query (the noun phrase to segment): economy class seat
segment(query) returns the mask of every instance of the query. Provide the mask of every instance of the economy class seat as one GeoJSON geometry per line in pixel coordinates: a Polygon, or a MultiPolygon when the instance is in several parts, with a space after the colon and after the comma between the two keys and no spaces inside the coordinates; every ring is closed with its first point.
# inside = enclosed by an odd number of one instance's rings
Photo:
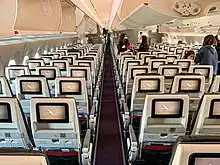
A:
{"type": "MultiPolygon", "coordinates": [[[[91,131],[89,130],[86,131],[86,135],[82,144],[81,131],[79,123],[77,108],[75,98],[31,98],[31,128],[36,147],[40,150],[45,151],[50,159],[50,156],[56,156],[56,154],[65,156],[69,156],[73,164],[78,164],[88,165],[91,159],[91,138],[90,140],[91,131]]],[[[63,164],[67,163],[64,158],[62,161],[63,164]]]]}
{"type": "Polygon", "coordinates": [[[176,142],[171,159],[169,163],[169,165],[218,165],[220,160],[220,140],[219,136],[185,136],[183,137],[179,137],[177,141],[176,142]]]}
{"type": "Polygon", "coordinates": [[[90,67],[82,66],[72,66],[68,68],[67,76],[69,77],[78,78],[85,78],[86,80],[86,85],[88,90],[88,94],[91,98],[93,95],[93,86],[95,86],[95,84],[93,84],[92,80],[91,71],[90,67]]]}
{"type": "Polygon", "coordinates": [[[127,59],[134,60],[138,57],[135,55],[123,55],[118,58],[119,59],[118,64],[118,66],[120,71],[120,75],[122,75],[123,71],[124,61],[127,59]]]}
{"type": "Polygon", "coordinates": [[[59,67],[51,66],[45,66],[43,67],[37,67],[36,70],[36,75],[45,76],[47,80],[49,87],[51,96],[54,96],[55,94],[55,81],[56,77],[60,77],[61,75],[60,69],[59,67]]]}
{"type": "Polygon", "coordinates": [[[151,73],[151,68],[150,66],[142,65],[144,66],[140,65],[136,65],[134,66],[128,66],[127,76],[126,81],[126,87],[125,94],[128,95],[126,94],[131,94],[132,92],[133,85],[134,79],[137,74],[141,74],[146,73],[144,74],[149,73],[151,73]]]}
{"type": "Polygon", "coordinates": [[[126,83],[127,73],[129,66],[137,66],[141,64],[141,60],[136,60],[138,59],[133,60],[129,59],[125,59],[124,62],[124,64],[122,70],[122,83],[126,83]]]}
{"type": "Polygon", "coordinates": [[[43,152],[31,151],[27,149],[12,149],[8,148],[6,149],[0,149],[0,160],[1,164],[8,165],[18,165],[18,163],[24,165],[50,165],[49,161],[47,157],[43,152]]]}
{"type": "Polygon", "coordinates": [[[69,66],[70,66],[74,65],[76,58],[76,56],[72,56],[68,55],[69,56],[61,56],[60,59],[63,60],[67,60],[69,64],[69,66]]]}
{"type": "Polygon", "coordinates": [[[13,65],[15,66],[9,66],[5,67],[5,75],[9,82],[13,95],[16,95],[16,79],[18,76],[29,75],[30,75],[30,71],[28,67],[28,66],[21,65],[23,66],[17,65],[13,65]]]}
{"type": "Polygon", "coordinates": [[[13,97],[13,95],[9,82],[6,78],[7,77],[1,77],[0,75],[0,97],[13,97]]]}
{"type": "Polygon", "coordinates": [[[141,59],[141,64],[144,65],[148,65],[149,64],[149,60],[152,59],[156,59],[157,57],[157,55],[142,55],[140,59],[141,59]]]}
{"type": "Polygon", "coordinates": [[[16,96],[22,105],[23,111],[26,117],[29,117],[30,113],[30,99],[33,97],[50,97],[50,93],[49,88],[46,77],[42,76],[34,75],[30,75],[28,76],[23,76],[17,77],[16,82],[16,87],[17,91],[16,92],[16,96]]]}
{"type": "Polygon", "coordinates": [[[45,64],[43,59],[28,59],[27,62],[26,62],[29,68],[31,74],[35,75],[36,69],[36,68],[41,66],[45,66],[45,64]]]}
{"type": "Polygon", "coordinates": [[[193,73],[198,74],[205,76],[205,91],[206,93],[209,89],[211,84],[212,84],[213,78],[213,66],[211,65],[192,65],[191,67],[190,65],[189,72],[189,73],[193,73]]]}
{"type": "Polygon", "coordinates": [[[88,127],[89,113],[90,108],[90,104],[88,96],[88,91],[86,86],[86,82],[85,78],[81,78],[63,77],[57,77],[55,83],[55,97],[68,97],[75,98],[78,112],[81,124],[81,127],[84,132],[88,127]]]}
{"type": "Polygon", "coordinates": [[[69,66],[69,64],[68,60],[58,59],[54,59],[56,60],[51,60],[50,62],[50,66],[60,67],[59,68],[62,76],[66,76],[67,74],[67,70],[69,66]]]}
{"type": "Polygon", "coordinates": [[[168,64],[173,64],[176,59],[180,59],[181,57],[178,55],[174,55],[170,54],[172,55],[167,54],[169,55],[164,55],[164,58],[167,59],[168,64]]]}
{"type": "Polygon", "coordinates": [[[178,74],[182,73],[182,67],[179,65],[173,65],[170,64],[166,65],[160,65],[158,69],[158,72],[159,74],[164,76],[165,78],[164,83],[165,93],[169,93],[170,92],[173,80],[176,74],[178,74]]]}
{"type": "Polygon", "coordinates": [[[201,75],[195,74],[179,74],[174,77],[174,79],[171,90],[171,93],[183,93],[189,95],[190,99],[190,108],[189,127],[192,123],[192,120],[195,116],[202,98],[204,94],[205,90],[205,77],[201,75]]]}
{"type": "Polygon", "coordinates": [[[50,55],[44,54],[46,55],[41,55],[41,57],[39,58],[43,59],[46,66],[50,65],[50,61],[54,59],[55,58],[54,55],[50,55]]]}
{"type": "Polygon", "coordinates": [[[142,56],[147,55],[151,55],[151,53],[149,52],[139,52],[138,51],[137,56],[138,59],[142,59],[142,56]]]}
{"type": "Polygon", "coordinates": [[[0,140],[1,138],[0,144],[0,148],[21,148],[32,149],[34,145],[30,130],[27,123],[23,113],[22,108],[19,102],[16,98],[8,97],[1,97],[0,100],[0,108],[1,112],[0,117],[0,140]]]}
{"type": "Polygon", "coordinates": [[[182,67],[183,73],[188,73],[190,66],[193,65],[194,61],[193,63],[193,60],[183,59],[178,59],[174,60],[174,63],[172,64],[181,65],[182,67]]]}
{"type": "Polygon", "coordinates": [[[169,63],[168,62],[167,59],[150,59],[149,62],[149,64],[147,65],[151,66],[151,73],[158,73],[158,69],[160,65],[164,65],[169,63]]]}
{"type": "Polygon", "coordinates": [[[198,111],[194,126],[193,125],[192,135],[200,135],[205,136],[203,135],[211,136],[215,136],[220,135],[220,98],[218,94],[205,94],[202,101],[201,105],[198,111]]]}
{"type": "Polygon", "coordinates": [[[220,75],[216,75],[213,79],[213,83],[212,83],[208,92],[211,93],[219,93],[220,91],[220,75]]]}
{"type": "Polygon", "coordinates": [[[128,148],[130,148],[129,154],[129,158],[133,163],[137,159],[145,160],[145,164],[155,164],[157,160],[161,158],[162,155],[163,159],[160,163],[162,164],[166,162],[168,163],[171,155],[171,151],[174,144],[177,138],[186,134],[188,116],[189,108],[189,97],[184,94],[159,94],[153,95],[150,94],[145,96],[145,102],[143,110],[143,114],[141,120],[140,128],[140,132],[137,139],[133,128],[130,124],[129,131],[128,148]],[[159,150],[161,152],[155,152],[159,150]]]}

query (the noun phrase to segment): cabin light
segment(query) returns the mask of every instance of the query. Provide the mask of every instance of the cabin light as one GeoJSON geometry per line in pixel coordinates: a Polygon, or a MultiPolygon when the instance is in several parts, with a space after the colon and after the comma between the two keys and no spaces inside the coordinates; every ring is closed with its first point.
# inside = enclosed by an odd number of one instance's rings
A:
{"type": "Polygon", "coordinates": [[[16,63],[15,59],[10,59],[8,65],[8,66],[15,65],[16,65],[16,63]]]}
{"type": "Polygon", "coordinates": [[[25,65],[27,64],[27,60],[29,59],[29,56],[26,55],[23,60],[22,64],[25,65]]]}
{"type": "Polygon", "coordinates": [[[43,54],[47,54],[49,52],[46,50],[44,50],[43,54]]]}

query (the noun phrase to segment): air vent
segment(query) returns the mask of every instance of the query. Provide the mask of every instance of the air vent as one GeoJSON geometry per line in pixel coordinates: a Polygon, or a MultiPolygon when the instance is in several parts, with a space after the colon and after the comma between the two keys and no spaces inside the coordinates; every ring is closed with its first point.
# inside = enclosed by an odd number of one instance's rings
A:
{"type": "Polygon", "coordinates": [[[219,11],[219,8],[218,8],[214,6],[213,8],[212,6],[208,12],[210,14],[211,14],[215,13],[219,11]]]}

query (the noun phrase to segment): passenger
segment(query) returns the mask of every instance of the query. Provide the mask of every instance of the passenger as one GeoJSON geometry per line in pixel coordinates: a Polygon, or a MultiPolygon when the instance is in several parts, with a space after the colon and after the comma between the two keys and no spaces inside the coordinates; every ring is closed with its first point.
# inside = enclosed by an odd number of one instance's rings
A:
{"type": "Polygon", "coordinates": [[[134,51],[133,50],[131,46],[128,38],[126,37],[124,37],[123,43],[123,47],[122,45],[120,52],[130,51],[134,51]]]}
{"type": "Polygon", "coordinates": [[[189,52],[188,50],[184,57],[184,59],[194,60],[195,58],[195,52],[191,50],[189,52]]]}
{"type": "Polygon", "coordinates": [[[126,34],[124,33],[120,35],[117,47],[118,51],[118,54],[120,54],[122,46],[123,46],[123,41],[126,36],[126,34]]]}
{"type": "Polygon", "coordinates": [[[141,45],[139,47],[138,51],[141,52],[147,52],[149,50],[149,46],[147,41],[147,37],[144,35],[140,38],[142,38],[141,45]]]}
{"type": "Polygon", "coordinates": [[[204,39],[203,45],[200,49],[197,55],[196,54],[195,63],[203,65],[212,65],[213,67],[213,71],[215,76],[217,74],[218,66],[218,55],[216,50],[215,47],[217,45],[217,41],[215,37],[212,35],[207,35],[204,39]]]}
{"type": "Polygon", "coordinates": [[[218,55],[218,61],[220,61],[220,29],[219,29],[216,36],[217,44],[216,48],[218,55]]]}

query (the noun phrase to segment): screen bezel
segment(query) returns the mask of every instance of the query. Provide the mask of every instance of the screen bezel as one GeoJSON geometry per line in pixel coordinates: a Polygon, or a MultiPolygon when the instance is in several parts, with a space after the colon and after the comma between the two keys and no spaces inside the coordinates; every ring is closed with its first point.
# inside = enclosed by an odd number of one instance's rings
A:
{"type": "Polygon", "coordinates": [[[152,106],[151,117],[154,118],[180,118],[182,117],[183,109],[183,100],[181,99],[153,99],[152,102],[152,106]],[[180,101],[180,107],[179,114],[167,115],[157,115],[155,109],[156,106],[155,105],[156,101],[157,103],[158,101],[169,102],[174,101],[172,102],[176,101],[180,101]]]}
{"type": "Polygon", "coordinates": [[[46,57],[42,56],[41,58],[43,59],[45,64],[48,65],[50,64],[50,62],[53,58],[50,56],[44,56],[46,57]],[[50,61],[48,62],[45,61],[44,58],[50,58],[50,61]]]}
{"type": "Polygon", "coordinates": [[[185,92],[192,93],[196,93],[200,92],[201,83],[201,79],[197,78],[191,78],[193,79],[187,78],[181,78],[179,81],[178,92],[185,92]],[[187,81],[188,80],[198,80],[198,89],[194,90],[181,90],[181,85],[182,81],[187,81]]]}
{"type": "Polygon", "coordinates": [[[82,82],[79,80],[60,80],[59,83],[59,87],[60,95],[81,95],[82,93],[82,82]],[[79,92],[63,92],[62,89],[62,83],[66,83],[65,82],[71,83],[75,83],[75,82],[79,83],[79,92]]]}
{"type": "Polygon", "coordinates": [[[126,70],[128,70],[128,68],[129,64],[135,63],[134,64],[138,63],[136,64],[138,65],[133,65],[131,66],[136,66],[140,65],[140,61],[129,61],[127,62],[127,66],[126,70]]]}
{"type": "Polygon", "coordinates": [[[37,122],[40,123],[69,123],[69,105],[66,103],[37,103],[36,106],[36,112],[37,122]],[[40,119],[40,106],[64,106],[65,108],[65,113],[66,119],[59,120],[53,119],[55,120],[50,120],[40,119]]]}
{"type": "MultiPolygon", "coordinates": [[[[24,74],[25,76],[25,69],[15,69],[11,68],[7,71],[9,71],[9,75],[10,75],[10,71],[23,71],[24,72],[23,76],[24,74]]],[[[17,78],[11,78],[10,76],[10,80],[15,80],[17,78]]],[[[21,75],[21,76],[22,76],[23,75],[21,75]]]]}
{"type": "Polygon", "coordinates": [[[54,77],[52,78],[47,78],[45,75],[46,79],[49,80],[55,80],[57,76],[56,69],[39,69],[39,75],[44,76],[44,75],[41,74],[41,71],[44,70],[44,71],[47,70],[48,71],[49,70],[53,70],[54,72],[54,77]]]}
{"type": "Polygon", "coordinates": [[[57,67],[61,70],[59,71],[66,71],[67,69],[67,67],[66,62],[62,61],[58,62],[58,61],[54,62],[53,62],[53,66],[57,67]],[[58,66],[55,66],[54,64],[57,63],[64,63],[64,69],[63,69],[58,66]]]}
{"type": "MultiPolygon", "coordinates": [[[[163,64],[161,64],[161,65],[165,65],[166,63],[165,61],[152,61],[152,65],[151,65],[152,70],[157,70],[158,68],[155,68],[153,67],[155,62],[163,62],[163,64]]],[[[159,65],[160,66],[160,65],[159,65]]]]}
{"type": "Polygon", "coordinates": [[[131,68],[131,79],[134,79],[134,70],[145,70],[145,73],[148,73],[148,69],[146,68],[131,68]]]}
{"type": "Polygon", "coordinates": [[[28,62],[28,67],[30,71],[35,71],[36,69],[37,67],[41,67],[41,66],[41,62],[37,61],[36,62],[32,61],[30,62],[28,62]],[[40,64],[40,65],[35,68],[35,69],[31,69],[30,66],[31,63],[36,63],[40,64]]]}
{"type": "Polygon", "coordinates": [[[73,65],[73,58],[70,56],[62,56],[61,59],[66,60],[68,61],[69,65],[73,65]],[[71,59],[71,61],[70,63],[68,59],[71,59]]]}
{"type": "Polygon", "coordinates": [[[175,76],[176,75],[170,76],[164,75],[165,69],[173,69],[174,71],[174,69],[178,72],[176,74],[180,73],[179,72],[179,68],[162,68],[162,76],[163,74],[165,78],[174,78],[175,76]]]}
{"type": "Polygon", "coordinates": [[[189,157],[188,165],[195,165],[196,158],[220,158],[220,153],[192,153],[189,157]]]}
{"type": "Polygon", "coordinates": [[[81,65],[82,64],[89,64],[90,69],[91,67],[91,62],[78,62],[79,67],[80,66],[84,66],[87,67],[89,66],[81,65]]]}
{"type": "Polygon", "coordinates": [[[154,78],[156,79],[146,79],[142,78],[138,80],[138,92],[142,93],[155,92],[160,92],[160,79],[154,78]],[[141,87],[141,81],[143,81],[146,80],[157,81],[158,85],[158,89],[154,90],[142,90],[141,87]]]}
{"type": "Polygon", "coordinates": [[[179,65],[184,69],[189,69],[191,63],[189,62],[191,61],[179,61],[178,60],[177,65],[179,65]],[[184,67],[179,63],[188,63],[188,67],[184,67]]]}
{"type": "Polygon", "coordinates": [[[210,103],[210,109],[209,114],[209,118],[214,119],[220,119],[220,115],[213,115],[214,109],[213,110],[214,106],[215,101],[216,102],[220,102],[220,99],[212,99],[210,103]]]}
{"type": "MultiPolygon", "coordinates": [[[[210,74],[210,68],[200,67],[198,68],[193,68],[193,72],[194,74],[196,70],[199,69],[204,69],[208,70],[208,75],[207,76],[203,76],[207,79],[208,79],[210,74]]],[[[198,74],[197,72],[196,74],[198,74]]]]}
{"type": "MultiPolygon", "coordinates": [[[[71,69],[70,72],[70,76],[73,77],[74,77],[72,72],[75,70],[76,71],[84,71],[85,73],[85,79],[88,80],[88,79],[87,75],[88,77],[87,69],[79,69],[75,68],[77,69],[71,69]]],[[[81,77],[76,77],[79,78],[81,77]]],[[[83,78],[83,77],[82,76],[82,78],[83,78]]]]}
{"type": "Polygon", "coordinates": [[[20,84],[19,84],[20,86],[20,90],[21,94],[25,94],[23,95],[28,94],[39,95],[37,94],[42,95],[43,93],[42,88],[42,84],[40,80],[20,80],[20,84]],[[26,92],[22,90],[22,82],[34,82],[39,83],[39,87],[40,91],[36,92],[26,92]]]}
{"type": "Polygon", "coordinates": [[[0,119],[0,123],[12,123],[12,119],[11,106],[9,103],[5,102],[1,102],[0,105],[6,106],[7,107],[8,119],[0,119]]]}

